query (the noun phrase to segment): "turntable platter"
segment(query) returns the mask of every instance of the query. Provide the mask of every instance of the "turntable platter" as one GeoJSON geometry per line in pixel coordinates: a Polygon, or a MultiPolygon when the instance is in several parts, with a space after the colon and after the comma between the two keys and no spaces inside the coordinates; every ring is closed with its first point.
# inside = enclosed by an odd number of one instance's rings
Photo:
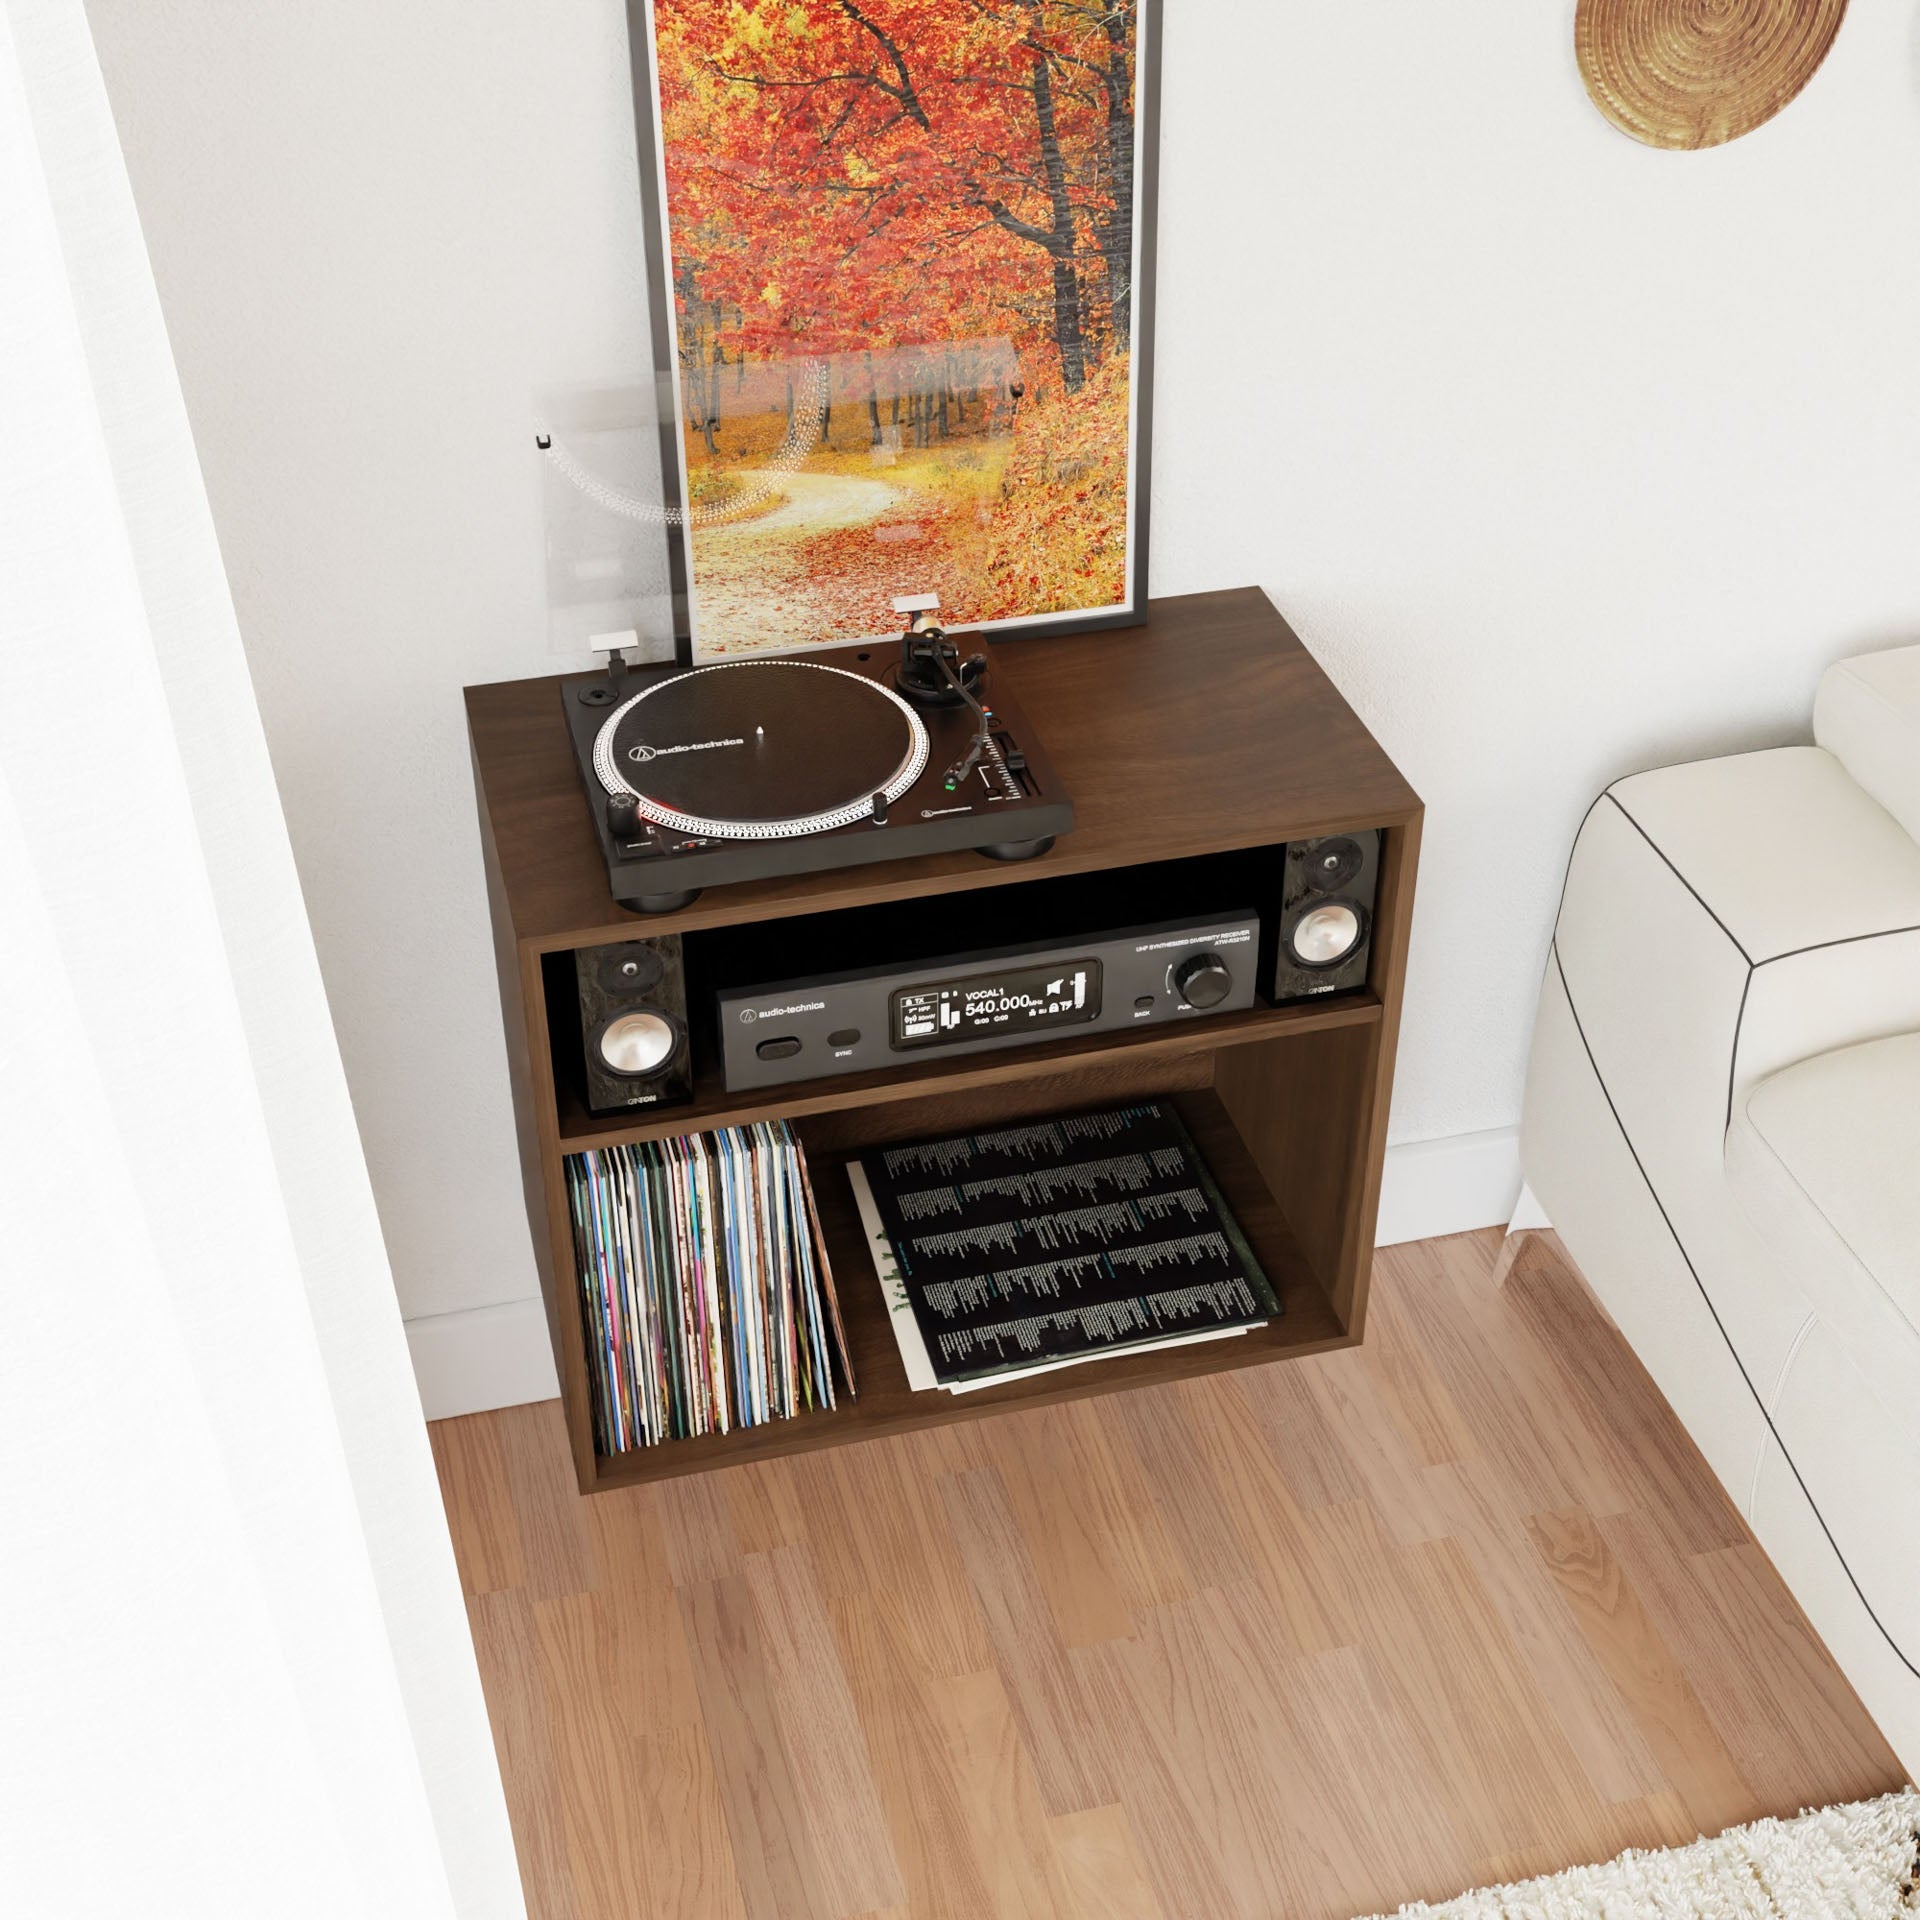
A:
{"type": "Polygon", "coordinates": [[[896,800],[912,786],[929,758],[926,729],[918,715],[890,689],[871,678],[810,661],[731,661],[688,670],[652,684],[611,713],[594,743],[594,768],[607,793],[631,793],[642,816],[660,825],[707,838],[774,839],[819,832],[868,818],[876,792],[896,800]]]}

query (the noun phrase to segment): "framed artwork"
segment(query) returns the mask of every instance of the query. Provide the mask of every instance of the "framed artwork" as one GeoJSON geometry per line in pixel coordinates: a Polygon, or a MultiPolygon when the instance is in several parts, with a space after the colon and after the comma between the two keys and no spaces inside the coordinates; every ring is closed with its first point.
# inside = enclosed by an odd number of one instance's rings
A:
{"type": "Polygon", "coordinates": [[[1033,632],[1127,624],[1143,617],[1146,577],[1158,0],[628,0],[656,353],[674,408],[660,438],[680,650],[697,659],[840,644],[897,633],[893,597],[935,592],[949,628],[1033,632]]]}

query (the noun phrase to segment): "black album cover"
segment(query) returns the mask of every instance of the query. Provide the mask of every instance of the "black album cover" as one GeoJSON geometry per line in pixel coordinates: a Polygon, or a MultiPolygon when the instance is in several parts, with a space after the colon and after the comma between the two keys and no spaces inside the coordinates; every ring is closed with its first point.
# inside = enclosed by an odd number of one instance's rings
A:
{"type": "Polygon", "coordinates": [[[1277,1318],[1282,1307],[1177,1113],[1168,1101],[1153,1101],[873,1150],[860,1163],[936,1380],[944,1384],[1132,1346],[1235,1331],[1277,1318]]]}

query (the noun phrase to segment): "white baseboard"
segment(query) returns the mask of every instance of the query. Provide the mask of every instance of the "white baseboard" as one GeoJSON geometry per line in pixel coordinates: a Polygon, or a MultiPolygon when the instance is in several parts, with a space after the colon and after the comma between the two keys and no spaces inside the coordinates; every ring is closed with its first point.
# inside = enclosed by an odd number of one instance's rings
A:
{"type": "MultiPolygon", "coordinates": [[[[426,1418],[436,1420],[555,1397],[558,1389],[542,1302],[532,1299],[407,1321],[407,1333],[426,1418]]],[[[1515,1127],[1388,1147],[1386,1154],[1376,1244],[1387,1245],[1509,1223],[1523,1190],[1515,1127]]]]}
{"type": "Polygon", "coordinates": [[[1509,1223],[1523,1187],[1516,1126],[1405,1144],[1388,1146],[1385,1158],[1376,1242],[1383,1246],[1509,1223]]]}
{"type": "Polygon", "coordinates": [[[406,1331],[425,1416],[430,1421],[553,1398],[559,1391],[543,1302],[536,1298],[408,1320],[406,1331]]]}

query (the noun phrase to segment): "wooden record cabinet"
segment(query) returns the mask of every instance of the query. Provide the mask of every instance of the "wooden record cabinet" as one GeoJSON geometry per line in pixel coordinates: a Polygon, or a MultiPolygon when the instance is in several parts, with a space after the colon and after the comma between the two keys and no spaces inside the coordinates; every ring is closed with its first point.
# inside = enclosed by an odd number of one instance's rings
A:
{"type": "MultiPolygon", "coordinates": [[[[1003,866],[970,851],[715,888],[675,914],[638,917],[613,904],[552,679],[476,686],[466,695],[525,1190],[579,1483],[587,1491],[1355,1344],[1362,1336],[1423,811],[1420,801],[1262,592],[1248,589],[1154,601],[1142,627],[996,643],[995,652],[1072,794],[1078,826],[1038,860],[1003,866]],[[1112,888],[1115,927],[1163,918],[1154,896],[1169,880],[1239,889],[1290,841],[1374,827],[1384,830],[1367,987],[1363,990],[1127,1032],[1072,1037],[729,1096],[695,1014],[695,1093],[689,1104],[613,1118],[590,1116],[577,1084],[578,1016],[569,991],[571,950],[657,934],[756,925],[791,936],[814,916],[963,891],[978,901],[977,948],[1017,944],[1027,892],[1064,878],[1112,888]],[[1181,1110],[1285,1306],[1281,1319],[1239,1338],[1104,1359],[961,1395],[909,1391],[842,1166],[874,1143],[1161,1094],[1181,1110]],[[612,1456],[597,1453],[563,1159],[585,1148],[783,1116],[804,1140],[860,1387],[834,1411],[612,1456]]],[[[768,978],[807,973],[804,948],[774,937],[768,978]]],[[[1271,899],[1220,898],[1215,910],[1278,905],[1271,899]]]]}

